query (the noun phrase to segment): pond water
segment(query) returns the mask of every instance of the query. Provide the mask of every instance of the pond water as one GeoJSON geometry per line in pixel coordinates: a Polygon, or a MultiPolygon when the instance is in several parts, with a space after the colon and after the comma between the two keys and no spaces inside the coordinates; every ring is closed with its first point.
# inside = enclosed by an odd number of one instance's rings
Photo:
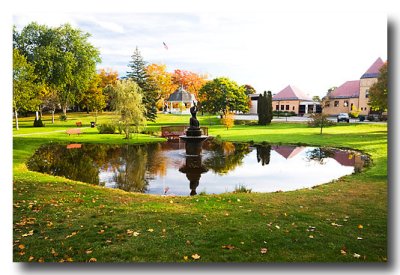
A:
{"type": "Polygon", "coordinates": [[[270,145],[255,145],[240,143],[205,141],[203,145],[202,154],[198,156],[185,156],[185,144],[181,142],[170,142],[142,145],[120,145],[74,144],[63,145],[57,144],[47,144],[39,148],[27,163],[29,169],[40,172],[112,188],[118,188],[127,191],[166,195],[194,195],[199,193],[214,194],[234,191],[241,188],[249,189],[253,192],[265,192],[288,191],[311,187],[329,182],[340,177],[354,173],[362,169],[368,160],[365,156],[358,152],[328,148],[270,145]]]}

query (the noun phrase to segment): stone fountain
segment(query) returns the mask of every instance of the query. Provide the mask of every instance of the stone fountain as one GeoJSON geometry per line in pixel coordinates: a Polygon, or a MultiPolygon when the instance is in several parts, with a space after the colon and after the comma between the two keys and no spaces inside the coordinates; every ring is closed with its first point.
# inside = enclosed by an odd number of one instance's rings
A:
{"type": "Polygon", "coordinates": [[[181,140],[185,141],[186,158],[186,162],[184,166],[179,169],[179,171],[186,174],[186,176],[190,182],[190,187],[191,191],[190,195],[196,195],[196,189],[199,184],[199,181],[202,173],[208,172],[208,169],[202,165],[202,157],[201,155],[203,142],[209,137],[202,134],[199,123],[196,116],[197,112],[197,106],[195,102],[192,102],[195,104],[190,108],[190,112],[192,116],[190,119],[190,125],[186,132],[186,134],[179,137],[181,140]]]}
{"type": "Polygon", "coordinates": [[[207,136],[202,134],[199,123],[196,116],[197,112],[197,106],[195,102],[192,102],[195,104],[190,108],[190,112],[192,116],[190,119],[190,125],[186,132],[186,135],[179,136],[179,138],[185,142],[186,155],[191,156],[196,156],[201,154],[202,145],[203,141],[207,139],[209,137],[207,136]]]}

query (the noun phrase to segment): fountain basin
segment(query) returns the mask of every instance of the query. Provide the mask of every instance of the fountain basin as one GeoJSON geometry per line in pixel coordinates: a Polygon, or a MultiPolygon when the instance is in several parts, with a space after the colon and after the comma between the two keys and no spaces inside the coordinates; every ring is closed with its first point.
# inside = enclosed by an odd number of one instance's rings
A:
{"type": "Polygon", "coordinates": [[[185,142],[186,155],[191,156],[193,156],[200,155],[202,150],[202,143],[209,137],[204,135],[196,136],[191,136],[183,135],[178,137],[185,142]]]}

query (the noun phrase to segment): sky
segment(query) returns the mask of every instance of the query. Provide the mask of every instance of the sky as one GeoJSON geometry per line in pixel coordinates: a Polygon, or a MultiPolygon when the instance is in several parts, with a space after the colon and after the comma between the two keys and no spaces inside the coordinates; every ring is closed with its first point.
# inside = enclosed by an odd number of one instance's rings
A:
{"type": "Polygon", "coordinates": [[[208,75],[210,79],[225,76],[235,81],[240,85],[249,84],[259,92],[270,90],[275,94],[292,84],[310,96],[323,96],[331,86],[339,86],[346,81],[359,79],[362,75],[377,58],[387,59],[387,17],[385,13],[357,12],[304,12],[284,11],[274,12],[254,10],[242,11],[203,11],[157,12],[80,12],[19,12],[13,15],[13,22],[19,31],[32,21],[50,26],[57,26],[67,23],[92,35],[88,41],[100,50],[102,61],[97,68],[110,68],[117,71],[123,77],[129,69],[127,66],[137,46],[146,62],[166,64],[168,71],[180,69],[208,75]]]}

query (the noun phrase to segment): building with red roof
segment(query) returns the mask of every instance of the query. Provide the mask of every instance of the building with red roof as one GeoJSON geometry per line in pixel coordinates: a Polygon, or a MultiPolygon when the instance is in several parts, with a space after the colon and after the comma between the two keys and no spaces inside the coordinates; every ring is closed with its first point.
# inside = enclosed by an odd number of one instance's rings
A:
{"type": "Polygon", "coordinates": [[[327,94],[325,99],[323,111],[325,114],[332,115],[336,115],[340,113],[350,113],[353,109],[359,110],[361,115],[368,115],[371,110],[368,104],[369,100],[368,95],[369,90],[373,84],[377,82],[380,72],[380,70],[384,63],[381,58],[378,58],[366,71],[361,77],[360,80],[347,81],[340,86],[335,89],[327,94]]]}
{"type": "MultiPolygon", "coordinates": [[[[297,114],[304,115],[302,114],[317,112],[315,111],[320,110],[318,102],[314,102],[309,94],[304,92],[298,88],[292,85],[289,85],[283,89],[272,97],[272,106],[274,111],[289,112],[293,112],[297,114]]],[[[257,113],[257,102],[259,95],[257,94],[249,95],[251,100],[251,104],[250,113],[257,113]]]]}

